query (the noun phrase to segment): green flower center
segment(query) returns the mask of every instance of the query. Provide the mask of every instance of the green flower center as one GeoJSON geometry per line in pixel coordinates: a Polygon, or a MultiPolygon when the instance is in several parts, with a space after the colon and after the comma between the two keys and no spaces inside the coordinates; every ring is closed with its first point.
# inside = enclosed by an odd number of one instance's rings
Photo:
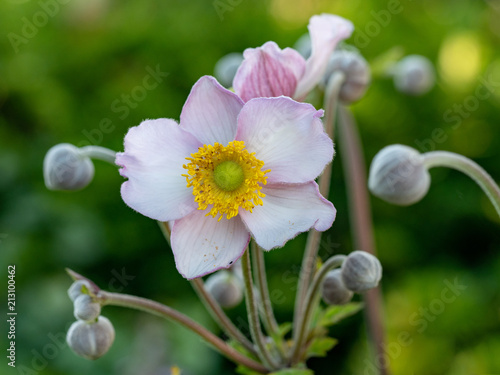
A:
{"type": "Polygon", "coordinates": [[[222,190],[227,191],[233,191],[239,188],[243,184],[244,180],[244,172],[242,167],[236,162],[230,160],[222,162],[215,167],[213,176],[215,184],[222,190]]]}

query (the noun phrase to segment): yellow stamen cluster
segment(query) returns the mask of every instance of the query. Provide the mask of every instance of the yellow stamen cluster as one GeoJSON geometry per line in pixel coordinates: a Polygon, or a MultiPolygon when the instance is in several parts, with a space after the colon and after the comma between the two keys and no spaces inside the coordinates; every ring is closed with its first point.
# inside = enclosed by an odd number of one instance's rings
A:
{"type": "Polygon", "coordinates": [[[219,221],[225,213],[228,220],[236,216],[240,207],[251,212],[255,206],[264,204],[260,198],[266,196],[260,190],[267,182],[265,175],[271,170],[261,171],[264,163],[256,158],[254,154],[246,151],[244,141],[234,141],[225,146],[217,143],[200,147],[197,152],[186,159],[190,162],[182,167],[188,171],[183,175],[187,181],[187,187],[193,187],[193,194],[200,210],[204,210],[210,205],[214,205],[207,214],[213,217],[220,214],[219,221]]]}

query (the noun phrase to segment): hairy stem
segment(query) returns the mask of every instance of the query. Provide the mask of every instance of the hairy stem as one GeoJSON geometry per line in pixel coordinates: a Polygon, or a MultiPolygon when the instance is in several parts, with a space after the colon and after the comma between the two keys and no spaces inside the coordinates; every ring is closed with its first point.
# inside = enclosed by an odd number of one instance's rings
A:
{"type": "Polygon", "coordinates": [[[473,161],[461,155],[454,153],[443,151],[435,151],[423,154],[425,164],[427,168],[438,167],[446,167],[455,169],[465,174],[474,180],[479,185],[489,198],[500,217],[500,189],[493,179],[491,177],[483,168],[473,161]]]}
{"type": "Polygon", "coordinates": [[[256,297],[254,293],[254,285],[253,285],[249,250],[247,249],[242,257],[242,269],[245,287],[245,293],[249,324],[251,334],[253,342],[255,343],[258,349],[258,354],[261,361],[269,368],[274,370],[279,368],[279,366],[271,356],[266,347],[265,339],[261,330],[256,297]]]}
{"type": "MultiPolygon", "coordinates": [[[[314,266],[319,249],[321,238],[321,233],[313,229],[309,233],[303,258],[296,297],[294,313],[294,331],[298,330],[298,323],[302,318],[304,307],[303,302],[306,296],[307,291],[311,281],[314,266]]],[[[333,139],[336,114],[338,103],[338,96],[342,85],[345,79],[345,75],[341,72],[336,72],[330,78],[325,93],[324,105],[325,111],[325,122],[324,120],[325,132],[333,139]]],[[[331,177],[331,163],[326,166],[318,181],[320,193],[328,199],[331,177]]]]}
{"type": "Polygon", "coordinates": [[[99,146],[85,146],[81,148],[80,147],[79,151],[81,155],[89,157],[95,159],[101,160],[109,163],[115,165],[116,152],[107,148],[99,146]]]}
{"type": "MultiPolygon", "coordinates": [[[[225,313],[221,307],[217,302],[205,289],[203,279],[198,278],[190,281],[191,284],[198,296],[212,317],[227,336],[238,342],[245,347],[246,350],[255,355],[258,355],[253,345],[237,327],[233,323],[225,313]]],[[[157,221],[166,240],[170,244],[171,230],[167,222],[163,222],[157,221]]]]}
{"type": "Polygon", "coordinates": [[[322,266],[316,274],[306,296],[304,303],[305,309],[301,321],[298,322],[298,329],[294,335],[294,344],[291,357],[292,363],[297,363],[301,361],[301,354],[303,347],[306,342],[308,330],[312,316],[312,314],[318,304],[322,281],[328,272],[332,269],[341,265],[347,257],[344,255],[337,255],[328,259],[322,266]]]}
{"type": "MultiPolygon", "coordinates": [[[[373,229],[366,176],[366,168],[360,138],[352,115],[345,107],[340,107],[339,135],[341,145],[340,149],[345,177],[353,241],[355,248],[366,251],[375,255],[375,249],[373,229]]],[[[384,358],[384,329],[382,319],[382,300],[380,287],[367,291],[364,295],[366,306],[365,313],[368,323],[369,334],[374,346],[376,358],[384,358]]],[[[386,365],[386,361],[378,361],[380,373],[382,375],[388,375],[389,371],[386,365]]]]}
{"type": "Polygon", "coordinates": [[[190,281],[197,294],[213,318],[226,335],[238,342],[247,350],[252,354],[257,355],[257,353],[252,343],[247,338],[232,322],[214,298],[206,290],[202,278],[198,278],[190,281]]]}
{"type": "MultiPolygon", "coordinates": [[[[268,335],[277,339],[279,338],[279,327],[273,312],[270,295],[269,294],[264,257],[264,252],[254,240],[251,244],[252,258],[254,262],[254,267],[256,275],[256,281],[262,302],[263,310],[262,318],[268,335]]],[[[286,356],[281,339],[276,342],[277,350],[284,361],[286,356]]]]}
{"type": "Polygon", "coordinates": [[[188,329],[197,334],[222,354],[234,362],[239,363],[260,373],[265,374],[269,372],[266,368],[259,363],[251,359],[246,357],[228,345],[221,339],[196,322],[178,311],[160,303],[143,298],[125,294],[107,292],[101,290],[96,296],[96,300],[103,305],[110,305],[126,307],[147,312],[154,315],[171,320],[178,323],[188,329]]]}

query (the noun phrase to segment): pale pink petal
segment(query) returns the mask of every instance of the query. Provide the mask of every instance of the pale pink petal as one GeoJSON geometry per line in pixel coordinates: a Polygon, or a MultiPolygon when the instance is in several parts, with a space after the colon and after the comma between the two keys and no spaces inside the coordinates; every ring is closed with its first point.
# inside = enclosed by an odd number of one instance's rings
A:
{"type": "Polygon", "coordinates": [[[264,162],[263,170],[272,170],[266,174],[269,183],[281,182],[290,183],[302,183],[315,179],[332,159],[334,154],[332,141],[324,131],[320,118],[323,114],[322,110],[318,111],[310,104],[297,102],[289,98],[281,97],[277,98],[263,98],[253,99],[245,104],[238,119],[238,130],[236,136],[236,140],[244,141],[249,152],[255,152],[256,158],[264,162]]]}
{"type": "Polygon", "coordinates": [[[252,213],[241,208],[239,213],[243,221],[258,244],[266,250],[284,246],[285,243],[299,234],[313,228],[319,231],[324,231],[331,227],[336,215],[336,211],[332,203],[321,196],[318,189],[318,185],[314,182],[302,184],[268,185],[261,190],[266,195],[262,200],[264,205],[255,207],[252,213]]]}
{"type": "Polygon", "coordinates": [[[239,68],[233,81],[234,90],[245,102],[253,98],[262,97],[292,96],[296,89],[298,81],[304,73],[305,67],[305,60],[298,52],[292,49],[288,48],[281,50],[275,42],[267,42],[261,47],[253,49],[246,49],[244,52],[244,60],[239,68]]]}
{"type": "Polygon", "coordinates": [[[120,174],[129,179],[121,186],[121,195],[126,204],[140,213],[153,219],[164,221],[179,219],[196,209],[192,189],[187,188],[186,178],[181,176],[187,172],[182,165],[187,163],[186,159],[202,145],[194,136],[180,128],[174,120],[169,119],[145,120],[140,125],[129,129],[124,142],[125,151],[116,155],[116,164],[121,166],[120,174]]]}
{"type": "Polygon", "coordinates": [[[327,67],[331,54],[339,42],[350,37],[354,29],[353,23],[339,16],[328,14],[322,14],[311,17],[308,27],[312,45],[312,50],[311,55],[307,61],[304,75],[300,79],[293,97],[299,99],[301,99],[307,95],[310,90],[314,88],[321,79],[327,67]]]}
{"type": "Polygon", "coordinates": [[[175,221],[172,230],[171,242],[177,269],[185,278],[190,279],[196,278],[223,268],[228,268],[242,256],[250,240],[250,235],[239,217],[234,217],[230,220],[223,218],[219,221],[211,216],[205,216],[210,211],[208,207],[205,211],[197,210],[185,218],[175,221]]]}
{"type": "Polygon", "coordinates": [[[242,101],[237,95],[221,86],[216,79],[210,76],[204,76],[198,80],[193,87],[180,116],[180,126],[194,135],[202,144],[213,145],[216,141],[224,146],[235,139],[237,117],[243,105],[242,101]]]}

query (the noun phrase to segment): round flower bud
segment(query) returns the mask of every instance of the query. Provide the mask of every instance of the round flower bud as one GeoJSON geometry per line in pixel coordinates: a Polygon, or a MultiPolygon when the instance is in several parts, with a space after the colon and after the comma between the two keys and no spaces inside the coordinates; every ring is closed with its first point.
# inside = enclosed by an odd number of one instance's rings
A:
{"type": "Polygon", "coordinates": [[[423,160],[423,156],[416,150],[410,147],[396,144],[388,146],[379,151],[371,163],[369,175],[368,186],[371,192],[376,196],[390,203],[401,205],[409,205],[417,202],[425,196],[429,188],[431,179],[423,160]]]}
{"type": "Polygon", "coordinates": [[[378,259],[374,256],[364,251],[355,251],[348,255],[341,268],[341,277],[344,284],[347,288],[354,292],[363,292],[377,286],[382,276],[382,267],[378,259]]]}
{"type": "Polygon", "coordinates": [[[82,292],[82,287],[84,286],[88,289],[92,288],[91,287],[89,282],[85,280],[78,280],[74,282],[73,282],[68,290],[68,294],[69,298],[73,301],[79,296],[85,293],[82,292]]]}
{"type": "Polygon", "coordinates": [[[394,67],[394,83],[397,90],[403,93],[413,95],[422,95],[431,90],[435,83],[435,73],[433,65],[426,57],[418,55],[409,55],[398,62],[394,67]]]}
{"type": "Polygon", "coordinates": [[[214,71],[214,75],[219,82],[225,87],[232,87],[234,77],[239,67],[243,61],[243,55],[240,53],[231,53],[219,59],[215,66],[214,71]]]}
{"type": "Polygon", "coordinates": [[[73,145],[63,143],[55,146],[50,149],[45,156],[43,170],[46,187],[51,190],[78,190],[84,188],[92,181],[94,174],[94,166],[90,158],[82,155],[77,147],[73,145]]]}
{"type": "Polygon", "coordinates": [[[344,72],[345,78],[339,93],[340,100],[345,103],[351,103],[361,99],[364,95],[371,81],[371,73],[370,68],[366,60],[359,53],[351,51],[340,50],[334,52],[331,57],[325,74],[325,85],[332,74],[337,71],[344,72]]]}
{"type": "Polygon", "coordinates": [[[99,303],[93,301],[91,296],[84,294],[80,294],[74,301],[74,314],[75,318],[81,320],[89,322],[95,321],[99,316],[101,311],[101,307],[99,303]]]}
{"type": "Polygon", "coordinates": [[[345,304],[349,302],[353,296],[353,292],[351,290],[347,289],[342,280],[341,275],[341,269],[335,269],[327,273],[327,274],[323,280],[322,287],[322,297],[324,301],[328,304],[333,305],[341,305],[345,304]]]}
{"type": "Polygon", "coordinates": [[[111,346],[115,337],[115,332],[113,326],[109,320],[103,316],[99,316],[97,322],[89,323],[79,320],[73,323],[67,333],[67,342],[69,346],[77,355],[87,359],[95,360],[105,354],[111,346]]]}
{"type": "Polygon", "coordinates": [[[223,270],[211,275],[207,280],[205,285],[207,290],[222,307],[227,308],[231,308],[239,304],[243,298],[243,294],[241,282],[237,277],[230,272],[223,270]]]}

